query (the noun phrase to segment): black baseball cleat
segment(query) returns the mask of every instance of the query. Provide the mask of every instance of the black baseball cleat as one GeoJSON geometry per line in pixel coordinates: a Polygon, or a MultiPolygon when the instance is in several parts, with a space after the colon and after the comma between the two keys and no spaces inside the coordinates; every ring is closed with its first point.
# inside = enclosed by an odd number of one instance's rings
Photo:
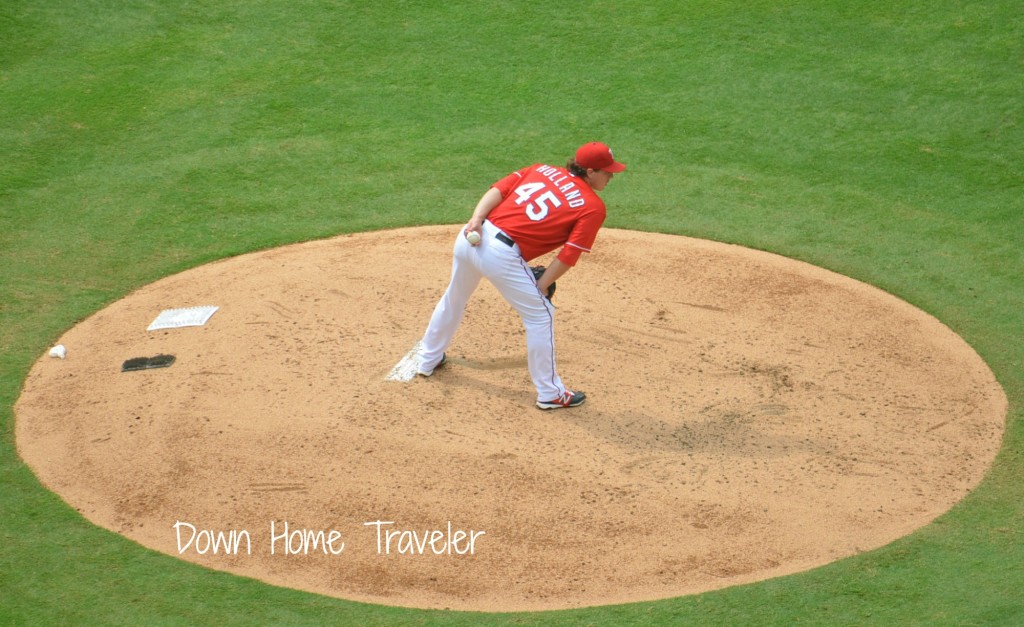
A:
{"type": "Polygon", "coordinates": [[[419,369],[417,374],[424,377],[428,377],[432,376],[437,369],[443,367],[447,362],[447,357],[445,352],[441,359],[438,363],[433,369],[427,370],[419,369]]]}
{"type": "Polygon", "coordinates": [[[543,410],[550,410],[564,408],[575,407],[583,404],[586,398],[585,393],[578,391],[576,392],[566,391],[564,395],[560,398],[545,402],[537,401],[537,407],[543,410]]]}

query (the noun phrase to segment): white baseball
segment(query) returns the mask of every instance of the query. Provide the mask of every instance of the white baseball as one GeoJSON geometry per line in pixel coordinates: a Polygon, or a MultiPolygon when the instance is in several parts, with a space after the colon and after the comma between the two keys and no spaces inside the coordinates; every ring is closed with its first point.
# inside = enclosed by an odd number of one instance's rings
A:
{"type": "Polygon", "coordinates": [[[466,238],[470,244],[475,245],[480,242],[480,234],[475,231],[470,231],[466,233],[466,238]]]}

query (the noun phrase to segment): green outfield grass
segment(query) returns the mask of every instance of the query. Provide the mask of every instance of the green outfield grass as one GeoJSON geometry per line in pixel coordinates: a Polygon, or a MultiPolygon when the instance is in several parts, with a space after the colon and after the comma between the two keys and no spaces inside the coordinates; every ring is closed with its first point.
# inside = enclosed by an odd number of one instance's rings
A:
{"type": "Polygon", "coordinates": [[[4,0],[0,10],[0,624],[673,624],[1024,624],[1024,341],[1024,80],[1024,15],[1019,0],[796,1],[393,2],[4,0]],[[158,277],[242,252],[342,233],[465,220],[482,191],[498,177],[536,159],[561,163],[579,143],[606,140],[630,169],[608,187],[609,226],[698,236],[778,252],[872,283],[938,317],[966,339],[990,365],[1011,399],[1004,446],[984,484],[938,521],[889,546],[798,575],[701,595],[648,603],[551,613],[491,615],[408,610],[364,605],[282,589],[179,562],[94,526],[41,486],[16,453],[13,406],[29,368],[63,332],[88,315],[158,277]]]}

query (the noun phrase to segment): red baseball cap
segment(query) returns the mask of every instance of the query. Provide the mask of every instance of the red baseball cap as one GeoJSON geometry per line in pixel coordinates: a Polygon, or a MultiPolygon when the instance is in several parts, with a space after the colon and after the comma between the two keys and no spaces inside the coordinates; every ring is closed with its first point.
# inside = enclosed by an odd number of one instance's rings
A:
{"type": "Polygon", "coordinates": [[[580,147],[577,151],[575,157],[576,163],[585,168],[597,170],[601,170],[613,173],[623,172],[626,168],[626,165],[615,161],[614,157],[611,150],[606,144],[599,142],[590,142],[580,147]]]}

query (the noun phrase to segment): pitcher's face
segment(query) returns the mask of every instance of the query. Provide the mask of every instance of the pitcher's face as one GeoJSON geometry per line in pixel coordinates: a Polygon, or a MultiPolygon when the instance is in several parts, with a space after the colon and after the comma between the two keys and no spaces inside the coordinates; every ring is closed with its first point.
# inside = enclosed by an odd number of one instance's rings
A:
{"type": "Polygon", "coordinates": [[[587,181],[594,190],[599,191],[603,190],[610,180],[613,178],[614,174],[603,170],[597,170],[589,169],[588,172],[587,181]]]}

